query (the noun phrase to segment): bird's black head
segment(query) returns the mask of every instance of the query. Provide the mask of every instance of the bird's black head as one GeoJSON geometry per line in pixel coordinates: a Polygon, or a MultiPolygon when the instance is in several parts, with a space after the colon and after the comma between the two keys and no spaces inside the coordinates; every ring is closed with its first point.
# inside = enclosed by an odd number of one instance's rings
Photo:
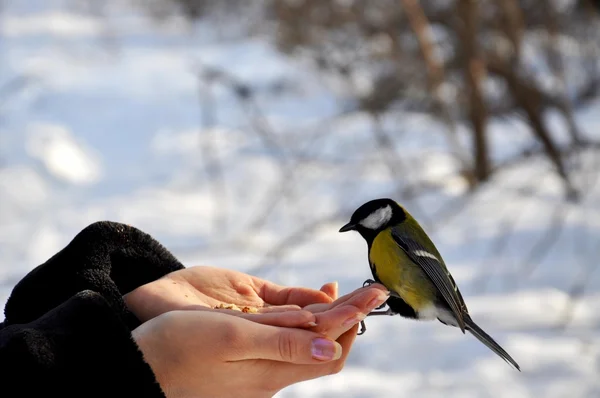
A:
{"type": "Polygon", "coordinates": [[[397,203],[391,199],[385,198],[368,201],[359,207],[352,215],[350,221],[339,230],[339,232],[346,232],[352,230],[359,232],[369,243],[377,234],[389,226],[400,223],[405,220],[406,214],[403,208],[397,203]]]}

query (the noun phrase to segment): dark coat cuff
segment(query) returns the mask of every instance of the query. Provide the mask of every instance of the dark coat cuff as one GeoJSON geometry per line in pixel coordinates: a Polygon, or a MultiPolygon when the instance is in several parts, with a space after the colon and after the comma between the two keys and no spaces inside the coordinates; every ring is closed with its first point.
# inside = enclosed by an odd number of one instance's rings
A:
{"type": "Polygon", "coordinates": [[[79,292],[86,290],[91,290],[98,293],[106,299],[115,312],[119,312],[130,331],[139,325],[139,321],[127,309],[121,297],[142,285],[153,281],[173,271],[185,268],[167,249],[149,235],[132,226],[114,222],[103,221],[91,224],[83,230],[63,249],[48,260],[31,271],[14,288],[5,306],[5,325],[32,322],[79,292]]]}
{"type": "Polygon", "coordinates": [[[143,360],[143,356],[132,338],[130,331],[106,299],[98,293],[83,290],[36,320],[23,324],[13,324],[0,329],[0,374],[2,378],[2,397],[15,397],[58,396],[63,397],[165,397],[149,365],[143,360]]]}

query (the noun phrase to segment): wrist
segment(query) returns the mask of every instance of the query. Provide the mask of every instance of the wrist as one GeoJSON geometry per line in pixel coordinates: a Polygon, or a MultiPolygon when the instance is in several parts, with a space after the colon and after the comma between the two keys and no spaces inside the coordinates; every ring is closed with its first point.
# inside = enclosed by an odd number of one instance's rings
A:
{"type": "Polygon", "coordinates": [[[156,335],[156,327],[153,327],[147,323],[144,323],[133,330],[131,334],[133,340],[142,354],[144,360],[150,367],[154,375],[156,381],[167,398],[181,398],[182,396],[174,393],[168,374],[168,366],[165,366],[167,361],[160,355],[160,345],[158,344],[160,337],[156,335]]]}
{"type": "Polygon", "coordinates": [[[123,300],[128,310],[142,323],[148,321],[153,317],[147,315],[149,312],[147,307],[148,297],[144,295],[143,287],[140,287],[124,295],[123,296],[123,300]]]}

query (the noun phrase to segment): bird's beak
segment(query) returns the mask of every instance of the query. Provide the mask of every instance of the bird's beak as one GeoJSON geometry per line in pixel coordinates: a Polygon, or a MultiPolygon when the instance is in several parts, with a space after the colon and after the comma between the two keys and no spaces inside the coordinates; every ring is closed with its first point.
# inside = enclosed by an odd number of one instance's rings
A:
{"type": "Polygon", "coordinates": [[[351,223],[347,223],[347,224],[340,228],[339,232],[345,232],[349,231],[354,230],[356,225],[351,223]]]}

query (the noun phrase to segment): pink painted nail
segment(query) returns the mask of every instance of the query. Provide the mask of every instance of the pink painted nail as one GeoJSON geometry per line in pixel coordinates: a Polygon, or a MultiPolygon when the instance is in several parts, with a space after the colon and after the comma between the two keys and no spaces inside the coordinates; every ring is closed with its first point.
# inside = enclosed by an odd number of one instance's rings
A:
{"type": "Polygon", "coordinates": [[[342,354],[342,348],[340,344],[334,341],[324,338],[318,338],[313,339],[311,349],[312,357],[316,359],[325,361],[336,360],[340,358],[342,354]]]}

